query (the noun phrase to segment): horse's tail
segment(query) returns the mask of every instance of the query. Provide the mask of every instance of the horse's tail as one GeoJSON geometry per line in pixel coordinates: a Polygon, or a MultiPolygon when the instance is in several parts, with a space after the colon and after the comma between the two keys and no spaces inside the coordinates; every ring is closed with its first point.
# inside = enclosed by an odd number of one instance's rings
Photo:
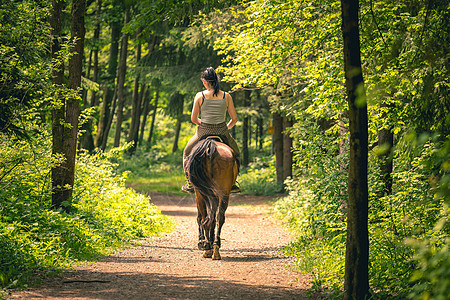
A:
{"type": "Polygon", "coordinates": [[[199,142],[192,151],[187,163],[187,171],[189,180],[196,189],[201,195],[206,206],[207,210],[207,218],[203,221],[208,225],[214,220],[218,205],[218,191],[212,178],[213,170],[213,160],[217,152],[217,147],[215,141],[208,139],[206,139],[199,142]]]}

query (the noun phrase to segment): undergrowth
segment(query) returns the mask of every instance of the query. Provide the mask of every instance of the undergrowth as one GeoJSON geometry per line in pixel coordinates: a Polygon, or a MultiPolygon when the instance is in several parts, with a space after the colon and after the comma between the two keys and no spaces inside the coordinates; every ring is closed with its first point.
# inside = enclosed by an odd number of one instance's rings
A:
{"type": "MultiPolygon", "coordinates": [[[[150,150],[143,148],[138,148],[135,154],[131,156],[127,156],[118,162],[118,169],[122,172],[127,172],[127,186],[131,187],[137,191],[144,193],[155,192],[166,193],[176,195],[186,195],[179,190],[186,180],[182,165],[182,154],[181,150],[174,153],[161,152],[157,149],[150,150]]],[[[253,160],[246,169],[241,167],[240,173],[237,179],[243,194],[264,195],[274,195],[283,191],[283,186],[276,182],[275,160],[273,156],[259,157],[255,156],[253,160]]]]}
{"type": "Polygon", "coordinates": [[[45,133],[38,135],[27,141],[19,141],[5,136],[1,136],[0,161],[0,287],[5,288],[25,287],[34,283],[36,279],[72,265],[78,261],[91,260],[109,253],[133,239],[157,234],[170,230],[173,221],[159,212],[156,207],[149,203],[149,198],[125,187],[126,174],[114,172],[114,165],[111,161],[113,157],[118,157],[117,149],[109,152],[92,155],[81,153],[77,158],[75,183],[70,213],[51,210],[50,167],[59,161],[51,156],[49,135],[45,133]]]}
{"type": "MultiPolygon", "coordinates": [[[[450,257],[448,247],[450,227],[448,221],[449,211],[449,156],[450,142],[442,143],[434,143],[431,139],[424,143],[411,146],[403,145],[403,156],[395,157],[395,168],[392,174],[394,181],[393,191],[391,195],[380,196],[381,185],[377,165],[372,161],[369,165],[369,267],[369,282],[373,299],[448,299],[448,289],[450,285],[450,257]],[[410,156],[405,158],[407,150],[410,156]]],[[[330,292],[330,297],[339,295],[343,288],[346,234],[346,216],[345,212],[346,194],[346,174],[340,171],[338,160],[324,158],[323,160],[307,161],[314,171],[307,176],[286,182],[289,194],[275,203],[275,210],[289,225],[296,234],[296,241],[285,248],[286,253],[294,257],[297,266],[302,271],[313,275],[315,289],[330,292]]]]}
{"type": "Polygon", "coordinates": [[[160,193],[178,195],[186,195],[179,190],[186,180],[182,165],[182,153],[178,151],[174,153],[167,154],[156,149],[148,150],[139,147],[136,152],[131,156],[127,156],[118,162],[117,169],[121,172],[127,172],[127,176],[126,185],[142,193],[158,192],[160,193]]]}
{"type": "Polygon", "coordinates": [[[283,185],[276,182],[276,178],[275,161],[273,156],[269,156],[267,157],[255,157],[253,162],[251,162],[247,168],[241,171],[241,173],[237,179],[240,185],[242,192],[246,194],[261,195],[267,195],[265,196],[274,195],[283,192],[283,185]]]}

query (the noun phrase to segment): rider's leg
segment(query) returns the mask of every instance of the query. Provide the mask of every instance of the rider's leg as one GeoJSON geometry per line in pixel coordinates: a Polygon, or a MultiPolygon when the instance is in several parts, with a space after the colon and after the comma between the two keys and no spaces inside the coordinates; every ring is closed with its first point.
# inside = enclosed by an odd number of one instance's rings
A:
{"type": "Polygon", "coordinates": [[[194,190],[187,177],[186,162],[187,164],[188,157],[194,146],[198,143],[199,139],[197,133],[197,131],[192,138],[189,140],[184,150],[183,155],[183,166],[185,173],[186,179],[185,183],[181,188],[182,191],[190,194],[194,194],[194,190]]]}
{"type": "MultiPolygon", "coordinates": [[[[239,172],[240,162],[240,152],[237,144],[233,137],[228,133],[228,135],[227,136],[229,145],[232,149],[235,155],[238,165],[238,170],[239,172]]],[[[231,189],[231,193],[237,193],[241,192],[241,190],[239,186],[238,186],[236,182],[232,187],[231,189]]]]}

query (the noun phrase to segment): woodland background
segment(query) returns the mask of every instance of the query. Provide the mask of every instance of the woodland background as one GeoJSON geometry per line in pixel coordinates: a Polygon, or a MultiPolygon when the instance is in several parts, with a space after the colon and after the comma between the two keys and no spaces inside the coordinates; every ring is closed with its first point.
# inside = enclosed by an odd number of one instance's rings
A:
{"type": "MultiPolygon", "coordinates": [[[[0,1],[0,286],[4,288],[26,286],[36,274],[47,274],[74,262],[103,255],[131,239],[170,230],[171,221],[150,204],[148,198],[127,187],[174,192],[184,182],[181,160],[183,148],[196,128],[189,121],[194,96],[202,87],[199,74],[208,66],[216,67],[222,77],[221,88],[230,92],[237,108],[239,123],[231,130],[241,149],[242,168],[239,180],[244,192],[258,194],[286,194],[274,204],[274,210],[296,232],[297,241],[286,248],[286,252],[295,257],[299,270],[314,275],[315,287],[339,298],[343,290],[347,228],[349,157],[349,108],[346,95],[341,8],[340,1],[307,1],[141,0],[101,0],[47,1],[0,1]],[[159,178],[155,185],[149,187],[149,178],[159,178]]],[[[359,6],[359,30],[362,84],[356,90],[355,106],[367,110],[367,218],[369,249],[368,276],[371,297],[376,298],[446,299],[450,285],[449,227],[450,111],[449,85],[450,3],[442,0],[360,1],[359,6]]]]}

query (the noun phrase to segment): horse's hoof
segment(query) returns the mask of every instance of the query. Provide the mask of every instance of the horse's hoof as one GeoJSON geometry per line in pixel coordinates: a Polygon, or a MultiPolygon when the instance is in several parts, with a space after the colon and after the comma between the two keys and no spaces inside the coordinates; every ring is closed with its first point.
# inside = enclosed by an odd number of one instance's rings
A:
{"type": "Polygon", "coordinates": [[[213,255],[213,250],[206,250],[203,255],[203,258],[211,258],[213,255]]]}
{"type": "Polygon", "coordinates": [[[209,244],[206,241],[202,240],[204,241],[199,241],[198,244],[198,249],[201,250],[209,250],[208,247],[209,244]]]}
{"type": "Polygon", "coordinates": [[[221,257],[219,251],[219,247],[218,245],[214,245],[213,254],[212,259],[215,260],[221,260],[221,257]]]}

